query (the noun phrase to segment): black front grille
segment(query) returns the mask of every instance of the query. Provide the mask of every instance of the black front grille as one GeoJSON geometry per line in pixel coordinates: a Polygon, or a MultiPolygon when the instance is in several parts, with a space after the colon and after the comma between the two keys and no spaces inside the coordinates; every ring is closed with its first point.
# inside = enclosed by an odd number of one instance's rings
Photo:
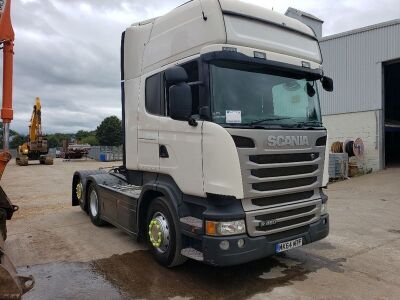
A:
{"type": "Polygon", "coordinates": [[[272,177],[289,176],[293,175],[306,174],[312,173],[318,170],[318,165],[309,165],[305,166],[287,167],[279,168],[259,169],[255,169],[251,171],[251,174],[256,177],[261,178],[272,177]]]}
{"type": "Polygon", "coordinates": [[[282,222],[277,223],[272,225],[264,226],[260,226],[256,227],[257,230],[262,231],[269,231],[298,224],[304,223],[310,221],[314,218],[314,215],[309,215],[311,216],[307,216],[289,220],[282,222]]]}
{"type": "Polygon", "coordinates": [[[232,137],[235,143],[236,147],[241,148],[255,148],[255,144],[253,140],[250,138],[238,136],[233,135],[232,137]]]}
{"type": "Polygon", "coordinates": [[[314,195],[314,191],[308,191],[304,192],[277,196],[267,197],[252,199],[252,204],[258,206],[267,206],[272,205],[283,204],[302,200],[306,200],[310,198],[314,195]]]}
{"type": "Polygon", "coordinates": [[[257,164],[266,164],[285,163],[304,162],[309,161],[313,161],[319,157],[319,153],[292,153],[290,154],[286,154],[264,155],[251,155],[249,158],[251,162],[253,162],[257,164]]]}
{"type": "Polygon", "coordinates": [[[317,177],[309,177],[307,178],[296,179],[290,180],[283,180],[279,181],[267,182],[256,183],[252,184],[252,188],[255,190],[260,191],[270,191],[277,190],[286,189],[311,185],[317,181],[317,177]]]}
{"type": "Polygon", "coordinates": [[[294,216],[306,213],[313,211],[316,207],[316,205],[312,205],[312,206],[303,207],[285,211],[263,215],[257,216],[256,219],[262,221],[272,220],[287,217],[294,216]]]}

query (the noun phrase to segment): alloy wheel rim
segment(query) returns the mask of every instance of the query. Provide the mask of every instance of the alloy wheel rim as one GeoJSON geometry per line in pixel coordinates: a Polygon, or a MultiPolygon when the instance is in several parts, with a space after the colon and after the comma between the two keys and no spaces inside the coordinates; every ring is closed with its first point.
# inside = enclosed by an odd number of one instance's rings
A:
{"type": "Polygon", "coordinates": [[[156,248],[158,252],[163,253],[167,252],[169,248],[170,244],[170,227],[167,219],[164,214],[160,212],[156,212],[150,222],[149,227],[149,236],[150,242],[154,248],[156,248]]]}
{"type": "Polygon", "coordinates": [[[95,190],[92,190],[91,194],[90,195],[90,207],[91,213],[93,217],[96,217],[98,213],[98,199],[97,194],[95,190]]]}

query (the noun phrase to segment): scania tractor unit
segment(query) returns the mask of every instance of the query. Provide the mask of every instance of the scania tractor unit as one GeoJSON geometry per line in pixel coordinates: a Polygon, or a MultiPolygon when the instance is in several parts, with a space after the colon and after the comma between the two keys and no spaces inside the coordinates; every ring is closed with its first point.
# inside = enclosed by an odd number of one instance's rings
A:
{"type": "Polygon", "coordinates": [[[86,210],[95,226],[109,223],[148,243],[151,252],[159,263],[168,267],[179,265],[189,258],[212,265],[223,266],[240,264],[269,256],[326,238],[329,231],[329,217],[327,211],[327,196],[322,192],[328,181],[326,166],[327,150],[327,132],[322,123],[319,96],[320,90],[333,91],[333,80],[323,74],[320,46],[314,31],[301,22],[264,8],[233,0],[192,0],[161,17],[133,24],[122,35],[121,55],[123,144],[124,150],[123,165],[115,168],[75,172],[72,184],[72,204],[86,210]]]}

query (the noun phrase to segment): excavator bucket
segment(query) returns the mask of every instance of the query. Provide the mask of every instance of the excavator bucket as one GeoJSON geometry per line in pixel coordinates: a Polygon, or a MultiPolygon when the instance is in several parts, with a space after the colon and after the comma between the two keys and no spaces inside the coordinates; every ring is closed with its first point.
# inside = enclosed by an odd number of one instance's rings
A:
{"type": "Polygon", "coordinates": [[[19,207],[12,205],[4,191],[0,185],[0,284],[0,299],[21,299],[22,295],[34,287],[34,280],[32,276],[23,276],[17,275],[16,269],[5,251],[5,241],[7,237],[7,232],[6,221],[11,219],[13,214],[19,207]]]}

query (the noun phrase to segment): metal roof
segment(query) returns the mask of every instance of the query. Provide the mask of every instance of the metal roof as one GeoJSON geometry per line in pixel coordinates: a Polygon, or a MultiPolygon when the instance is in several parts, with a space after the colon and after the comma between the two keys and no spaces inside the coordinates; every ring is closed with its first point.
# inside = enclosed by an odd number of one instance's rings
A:
{"type": "Polygon", "coordinates": [[[400,19],[373,25],[323,38],[320,44],[324,60],[324,70],[326,75],[333,78],[335,83],[335,89],[333,93],[321,92],[322,110],[324,115],[377,110],[383,109],[383,90],[384,86],[383,75],[383,67],[386,62],[395,61],[400,59],[400,19]]]}
{"type": "Polygon", "coordinates": [[[321,41],[322,42],[347,36],[357,34],[368,31],[370,31],[383,28],[385,27],[389,27],[395,25],[400,24],[400,19],[396,19],[394,20],[393,20],[376,24],[360,28],[340,33],[328,36],[322,38],[321,41]]]}

